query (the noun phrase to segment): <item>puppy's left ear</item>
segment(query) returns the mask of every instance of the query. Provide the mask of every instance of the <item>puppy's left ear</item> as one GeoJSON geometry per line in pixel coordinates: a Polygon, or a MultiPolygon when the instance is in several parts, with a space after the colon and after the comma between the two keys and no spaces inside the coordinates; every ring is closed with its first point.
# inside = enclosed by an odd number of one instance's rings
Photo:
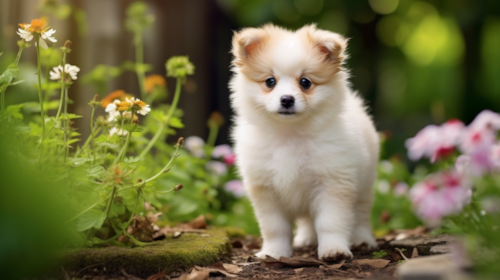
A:
{"type": "Polygon", "coordinates": [[[334,64],[336,66],[340,66],[347,57],[347,55],[345,52],[347,45],[348,40],[339,34],[332,32],[324,30],[316,29],[315,25],[304,26],[303,28],[306,33],[307,31],[307,36],[312,45],[315,47],[321,57],[325,62],[334,64]]]}

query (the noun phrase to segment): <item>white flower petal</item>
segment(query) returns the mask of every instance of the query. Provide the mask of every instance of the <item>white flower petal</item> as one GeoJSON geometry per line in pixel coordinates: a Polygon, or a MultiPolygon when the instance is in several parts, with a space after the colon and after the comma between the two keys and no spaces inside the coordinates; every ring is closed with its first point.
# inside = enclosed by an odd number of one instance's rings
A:
{"type": "Polygon", "coordinates": [[[47,44],[43,39],[44,38],[39,38],[39,40],[38,40],[40,43],[40,47],[45,48],[43,49],[48,49],[48,45],[47,44]]]}

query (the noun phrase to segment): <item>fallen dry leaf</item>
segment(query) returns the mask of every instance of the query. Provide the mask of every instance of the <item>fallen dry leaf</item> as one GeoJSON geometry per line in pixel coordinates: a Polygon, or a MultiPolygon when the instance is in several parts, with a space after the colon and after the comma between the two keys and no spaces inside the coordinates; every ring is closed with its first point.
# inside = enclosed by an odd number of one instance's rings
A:
{"type": "Polygon", "coordinates": [[[226,277],[233,278],[237,277],[237,275],[230,273],[225,269],[221,261],[209,267],[202,267],[196,266],[193,268],[200,270],[204,269],[209,271],[209,273],[220,273],[225,275],[226,277]]]}
{"type": "Polygon", "coordinates": [[[166,270],[164,270],[154,275],[149,276],[147,279],[148,280],[157,280],[163,278],[166,274],[166,270]]]}
{"type": "Polygon", "coordinates": [[[222,264],[224,269],[231,273],[237,274],[241,272],[243,269],[237,265],[231,264],[226,264],[224,263],[222,264]]]}
{"type": "Polygon", "coordinates": [[[321,265],[328,266],[326,263],[312,258],[306,258],[298,256],[292,257],[290,258],[282,257],[278,260],[268,256],[266,256],[266,259],[260,261],[264,267],[273,268],[277,268],[285,266],[298,268],[302,267],[319,266],[321,265]]]}
{"type": "Polygon", "coordinates": [[[180,276],[179,279],[180,280],[207,280],[209,277],[209,271],[205,269],[201,268],[200,270],[194,269],[193,268],[190,274],[186,273],[180,276]]]}
{"type": "Polygon", "coordinates": [[[186,224],[188,228],[195,229],[206,229],[207,226],[206,221],[204,215],[201,215],[199,216],[193,220],[186,224]]]}
{"type": "Polygon", "coordinates": [[[296,268],[298,269],[294,269],[295,274],[298,275],[306,268],[296,268]]]}
{"type": "Polygon", "coordinates": [[[411,256],[411,258],[418,258],[419,256],[418,250],[415,246],[414,248],[411,256]]]}
{"type": "Polygon", "coordinates": [[[341,260],[340,263],[336,264],[328,265],[326,267],[334,269],[339,269],[344,264],[346,260],[341,260]]]}
{"type": "Polygon", "coordinates": [[[383,268],[387,266],[389,264],[390,260],[380,259],[359,259],[361,260],[356,260],[352,261],[353,264],[360,265],[367,265],[376,268],[383,268]]]}

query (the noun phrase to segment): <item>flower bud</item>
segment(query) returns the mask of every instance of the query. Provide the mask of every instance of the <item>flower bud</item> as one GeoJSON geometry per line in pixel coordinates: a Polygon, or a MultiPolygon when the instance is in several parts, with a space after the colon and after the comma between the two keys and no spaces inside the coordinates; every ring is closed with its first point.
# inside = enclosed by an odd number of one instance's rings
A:
{"type": "Polygon", "coordinates": [[[66,40],[65,44],[64,45],[61,49],[63,52],[70,53],[71,51],[72,42],[70,40],[66,40]]]}
{"type": "Polygon", "coordinates": [[[178,142],[177,140],[177,145],[178,147],[182,147],[184,142],[184,138],[183,137],[179,137],[178,142]]]}
{"type": "Polygon", "coordinates": [[[195,67],[194,66],[189,60],[188,56],[174,56],[169,59],[166,63],[167,76],[170,77],[180,78],[184,78],[188,75],[193,75],[195,67]]]}
{"type": "Polygon", "coordinates": [[[177,192],[183,188],[183,185],[181,184],[179,184],[175,186],[174,189],[176,192],[177,192]]]}
{"type": "Polygon", "coordinates": [[[225,121],[224,117],[218,112],[216,111],[210,115],[210,117],[207,122],[208,127],[216,126],[220,128],[221,127],[222,127],[225,121]]]}

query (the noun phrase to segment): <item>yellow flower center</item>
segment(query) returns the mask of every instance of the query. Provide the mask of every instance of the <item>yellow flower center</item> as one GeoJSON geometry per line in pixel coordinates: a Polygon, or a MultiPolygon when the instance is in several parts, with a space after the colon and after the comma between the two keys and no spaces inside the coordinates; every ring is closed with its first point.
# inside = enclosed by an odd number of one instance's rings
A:
{"type": "Polygon", "coordinates": [[[47,29],[47,22],[43,19],[35,19],[31,21],[31,24],[29,28],[28,27],[28,31],[33,33],[33,32],[41,34],[41,33],[45,33],[45,32],[47,29]]]}

